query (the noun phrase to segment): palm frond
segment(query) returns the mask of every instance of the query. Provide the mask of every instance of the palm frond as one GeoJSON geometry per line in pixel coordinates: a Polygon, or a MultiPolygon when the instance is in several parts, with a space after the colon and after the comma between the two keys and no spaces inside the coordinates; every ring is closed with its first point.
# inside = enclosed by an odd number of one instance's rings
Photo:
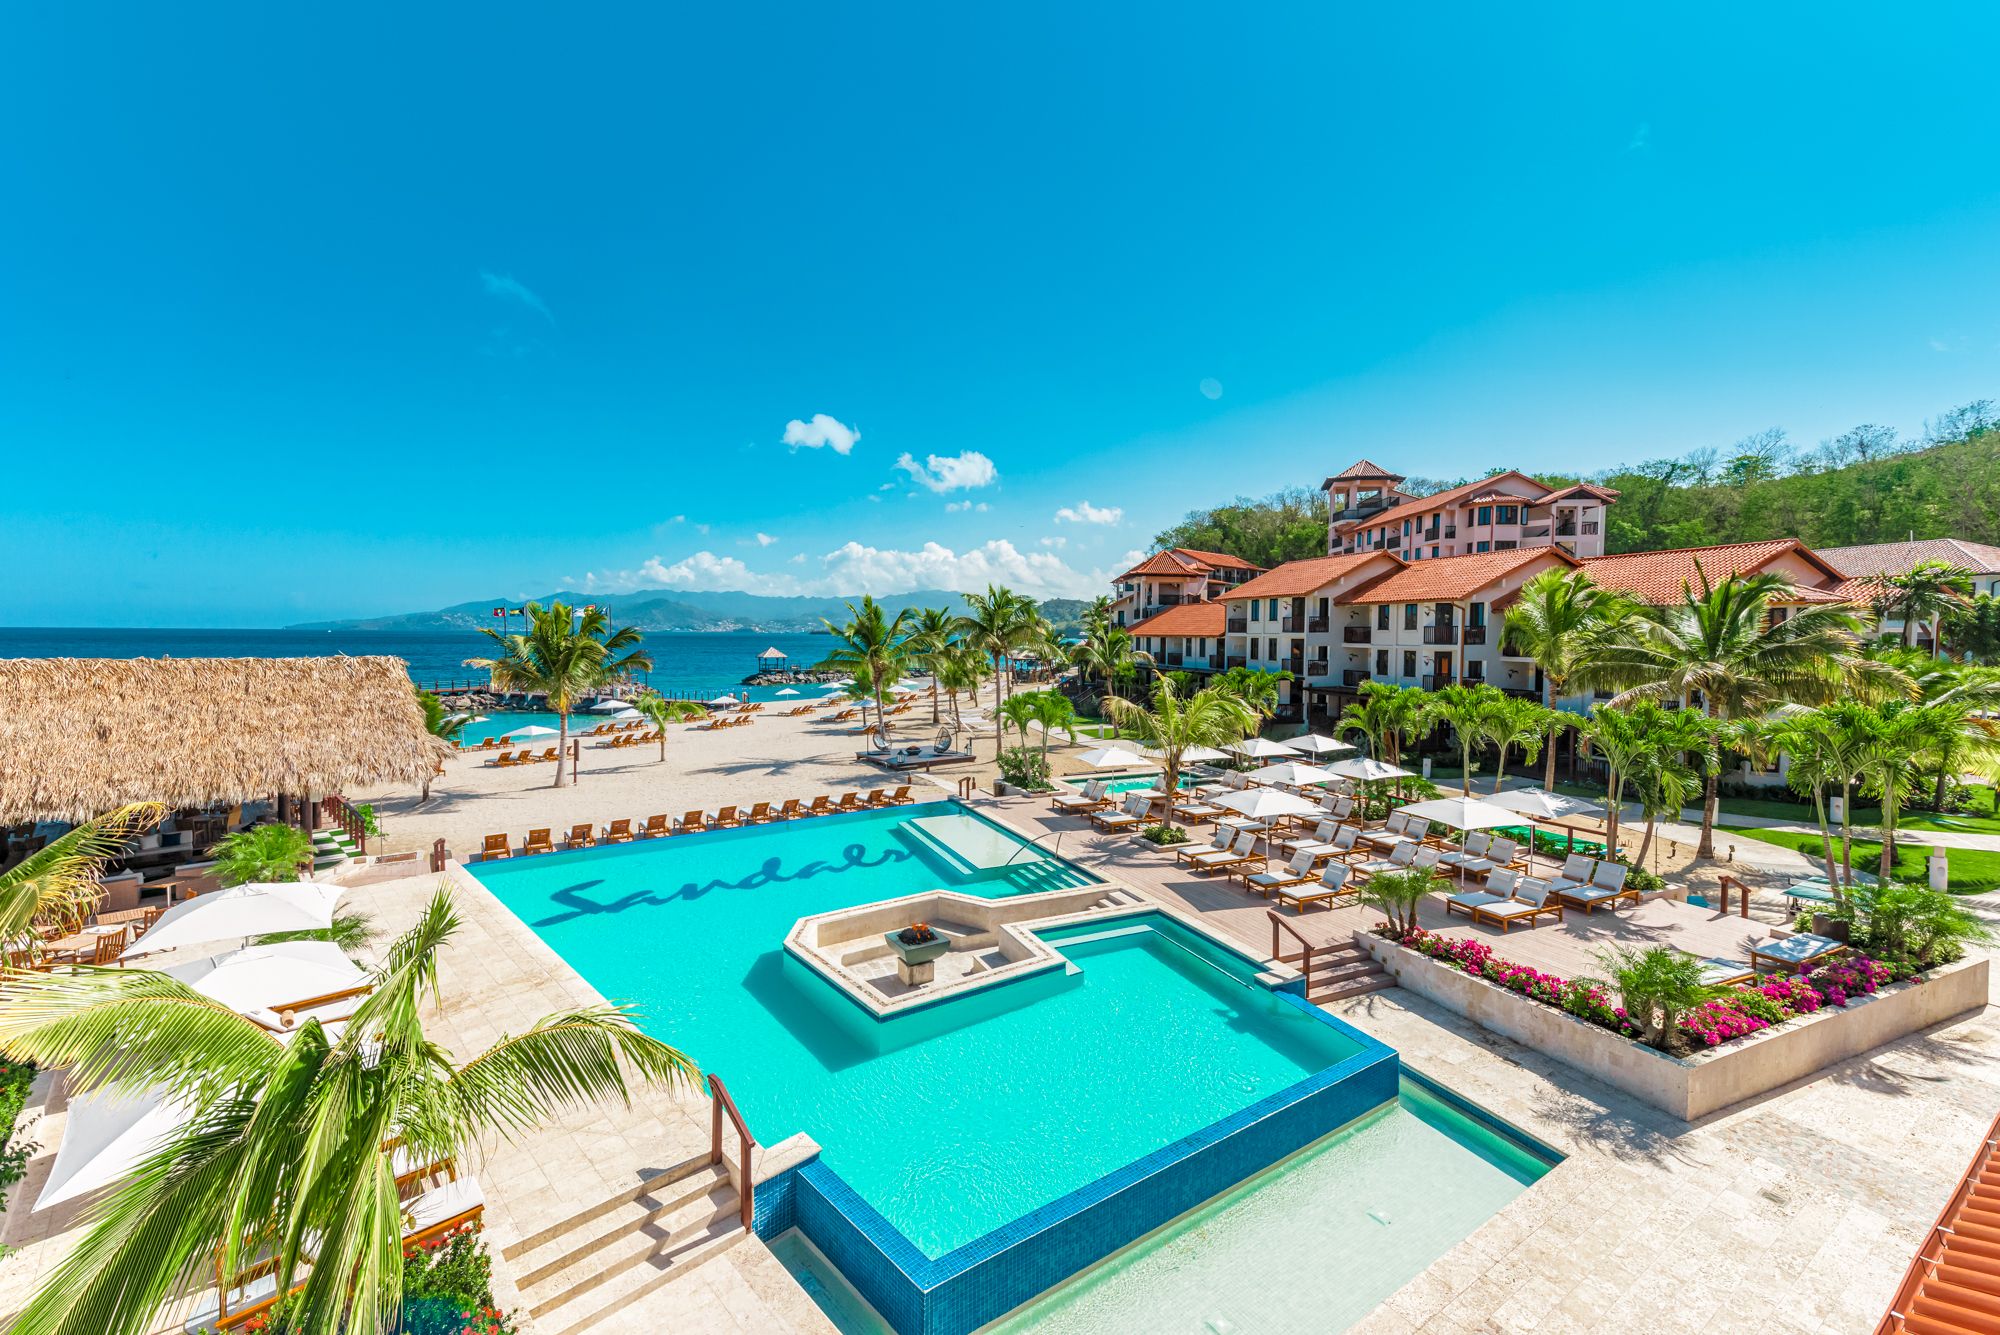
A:
{"type": "Polygon", "coordinates": [[[0,939],[16,938],[38,920],[81,921],[101,896],[96,880],[104,862],[124,851],[134,837],[158,824],[167,812],[161,803],[133,803],[74,828],[28,856],[22,862],[0,874],[0,939]]]}
{"type": "Polygon", "coordinates": [[[453,1074],[440,1093],[437,1111],[457,1139],[487,1127],[509,1133],[522,1131],[569,1107],[613,1097],[629,1103],[635,1083],[655,1087],[695,1086],[701,1074],[693,1061],[677,1049],[638,1030],[623,1008],[593,1007],[547,1017],[521,1035],[506,1037],[453,1074]]]}

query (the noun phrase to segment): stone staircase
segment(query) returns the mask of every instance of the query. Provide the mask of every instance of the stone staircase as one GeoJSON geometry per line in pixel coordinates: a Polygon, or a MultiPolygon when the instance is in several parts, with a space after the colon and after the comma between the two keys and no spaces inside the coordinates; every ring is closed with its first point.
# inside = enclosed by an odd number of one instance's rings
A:
{"type": "Polygon", "coordinates": [[[1397,986],[1395,979],[1384,970],[1363,945],[1350,941],[1314,949],[1311,968],[1305,979],[1307,999],[1317,1005],[1397,986]]]}
{"type": "Polygon", "coordinates": [[[1122,889],[1114,888],[1101,899],[1089,907],[1094,911],[1114,909],[1146,904],[1150,902],[1138,893],[1122,889]]]}
{"type": "Polygon", "coordinates": [[[504,1248],[502,1254],[514,1276],[523,1309],[540,1335],[576,1335],[694,1269],[747,1236],[741,1222],[739,1197],[724,1166],[698,1158],[686,1162],[504,1248]]]}
{"type": "Polygon", "coordinates": [[[352,840],[344,831],[337,828],[326,828],[312,833],[313,853],[313,874],[317,877],[336,870],[346,865],[358,856],[358,851],[352,840]]]}

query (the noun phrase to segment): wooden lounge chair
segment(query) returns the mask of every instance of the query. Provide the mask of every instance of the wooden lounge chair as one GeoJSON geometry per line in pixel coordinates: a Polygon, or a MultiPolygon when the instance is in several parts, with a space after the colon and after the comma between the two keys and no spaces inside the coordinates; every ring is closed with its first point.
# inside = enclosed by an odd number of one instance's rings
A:
{"type": "Polygon", "coordinates": [[[1486,857],[1458,863],[1457,868],[1462,878],[1481,878],[1490,882],[1495,874],[1504,869],[1526,871],[1526,862],[1520,856],[1519,846],[1515,841],[1502,838],[1495,838],[1490,842],[1486,857]]]}
{"type": "Polygon", "coordinates": [[[814,798],[809,806],[802,814],[806,816],[817,816],[831,813],[833,809],[831,805],[830,798],[826,795],[819,795],[814,798]]]}
{"type": "Polygon", "coordinates": [[[509,837],[503,833],[485,835],[481,855],[482,860],[494,860],[512,857],[512,850],[509,837]]]}
{"type": "Polygon", "coordinates": [[[1346,864],[1335,862],[1326,866],[1317,879],[1302,887],[1279,888],[1271,895],[1278,904],[1292,906],[1295,912],[1302,913],[1312,904],[1322,904],[1331,909],[1339,899],[1359,896],[1360,885],[1346,864]]]}
{"type": "Polygon", "coordinates": [[[1254,852],[1261,833],[1253,829],[1241,829],[1227,849],[1213,850],[1191,856],[1187,865],[1193,870],[1204,874],[1220,870],[1224,871],[1251,862],[1264,863],[1266,859],[1254,852]]]}
{"type": "Polygon", "coordinates": [[[1795,933],[1786,937],[1753,944],[1749,952],[1753,969],[1767,964],[1782,971],[1801,973],[1832,960],[1847,952],[1847,944],[1830,938],[1809,933],[1795,933]]]}
{"type": "Polygon", "coordinates": [[[754,804],[750,811],[743,816],[744,823],[753,824],[767,823],[775,818],[769,802],[760,800],[754,804]]]}
{"type": "Polygon", "coordinates": [[[1244,867],[1229,868],[1227,874],[1230,879],[1241,877],[1247,890],[1266,896],[1277,890],[1290,888],[1313,881],[1313,860],[1310,854],[1302,852],[1294,855],[1279,872],[1262,871],[1250,872],[1244,867]]]}
{"type": "Polygon", "coordinates": [[[1567,887],[1556,890],[1559,899],[1566,905],[1583,909],[1588,916],[1596,907],[1608,905],[1614,907],[1621,902],[1637,904],[1641,897],[1640,891],[1626,886],[1629,866],[1606,859],[1598,861],[1593,869],[1588,883],[1580,887],[1567,887]]]}
{"type": "Polygon", "coordinates": [[[1571,854],[1566,859],[1560,872],[1555,876],[1546,878],[1551,889],[1559,892],[1574,889],[1579,889],[1589,884],[1595,865],[1595,860],[1583,854],[1571,854]]]}
{"type": "Polygon", "coordinates": [[[705,811],[696,809],[685,812],[679,823],[679,829],[681,833],[701,832],[708,828],[707,816],[705,811]]]}
{"type": "Polygon", "coordinates": [[[669,816],[662,814],[655,814],[647,818],[644,824],[635,834],[640,838],[651,838],[669,836],[672,832],[672,824],[669,816]]]}
{"type": "Polygon", "coordinates": [[[873,809],[888,805],[886,790],[878,788],[870,790],[862,802],[862,806],[873,809]]]}
{"type": "Polygon", "coordinates": [[[780,808],[771,818],[775,821],[784,821],[796,818],[804,814],[798,799],[793,798],[784,800],[780,808]]]}
{"type": "Polygon", "coordinates": [[[1446,896],[1444,905],[1447,917],[1457,914],[1472,918],[1476,909],[1485,905],[1502,902],[1511,898],[1521,874],[1512,869],[1495,870],[1489,877],[1484,890],[1465,890],[1446,896]]]}
{"type": "Polygon", "coordinates": [[[603,843],[621,843],[633,841],[634,836],[629,819],[621,818],[613,821],[606,829],[603,836],[603,843]]]}
{"type": "Polygon", "coordinates": [[[1144,823],[1146,814],[1146,803],[1144,798],[1135,794],[1128,797],[1120,810],[1102,810],[1090,813],[1088,818],[1094,828],[1108,833],[1140,826],[1144,823]]]}
{"type": "Polygon", "coordinates": [[[1352,864],[1356,873],[1367,876],[1405,870],[1412,866],[1417,850],[1417,844],[1406,840],[1393,846],[1387,857],[1372,857],[1352,864]]]}
{"type": "Polygon", "coordinates": [[[911,793],[911,786],[906,784],[897,787],[886,800],[886,805],[906,805],[913,804],[915,800],[911,793]]]}
{"type": "Polygon", "coordinates": [[[1466,833],[1460,847],[1444,853],[1440,859],[1440,864],[1456,873],[1466,864],[1484,861],[1495,836],[1483,831],[1472,831],[1466,833]]]}
{"type": "Polygon", "coordinates": [[[1080,791],[1058,794],[1051,799],[1050,805],[1052,810],[1064,815],[1086,815],[1093,811],[1102,810],[1113,805],[1112,799],[1106,796],[1107,780],[1091,780],[1080,791]]]}
{"type": "Polygon", "coordinates": [[[1390,812],[1383,826],[1373,830],[1364,830],[1358,836],[1359,842],[1378,852],[1386,853],[1408,838],[1404,832],[1409,820],[1401,811],[1390,812]]]}
{"type": "Polygon", "coordinates": [[[545,749],[541,756],[538,758],[540,762],[553,762],[557,760],[556,748],[552,746],[545,749]]]}
{"type": "Polygon", "coordinates": [[[859,795],[850,791],[843,794],[834,809],[838,813],[852,812],[860,809],[859,795]]]}
{"type": "Polygon", "coordinates": [[[1182,802],[1175,804],[1173,809],[1176,816],[1189,825],[1199,824],[1211,821],[1224,814],[1226,809],[1200,802],[1182,802]]]}
{"type": "Polygon", "coordinates": [[[531,829],[523,849],[524,855],[552,852],[554,848],[551,839],[551,832],[549,828],[531,829]]]}
{"type": "Polygon", "coordinates": [[[562,844],[565,850],[594,846],[596,842],[594,827],[589,822],[574,825],[562,844]]]}
{"type": "Polygon", "coordinates": [[[488,764],[493,767],[511,767],[517,763],[511,752],[500,752],[488,764]]]}
{"type": "Polygon", "coordinates": [[[1227,851],[1238,836],[1239,830],[1224,826],[1218,826],[1212,835],[1210,843],[1206,845],[1184,844],[1174,850],[1174,862],[1179,863],[1203,853],[1227,851]]]}
{"type": "Polygon", "coordinates": [[[1474,922],[1488,922],[1501,926],[1503,934],[1519,922],[1532,926],[1541,917],[1552,916],[1560,922],[1564,913],[1563,906],[1548,883],[1534,878],[1521,878],[1511,898],[1472,908],[1474,922]]]}
{"type": "Polygon", "coordinates": [[[738,815],[736,807],[732,804],[720,808],[716,813],[711,826],[714,829],[735,828],[739,827],[744,823],[742,818],[738,815]]]}

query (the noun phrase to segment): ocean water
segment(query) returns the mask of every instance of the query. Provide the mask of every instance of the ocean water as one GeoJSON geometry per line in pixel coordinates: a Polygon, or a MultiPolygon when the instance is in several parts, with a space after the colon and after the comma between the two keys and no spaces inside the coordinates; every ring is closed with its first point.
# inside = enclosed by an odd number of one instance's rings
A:
{"type": "MultiPolygon", "coordinates": [[[[484,673],[463,666],[467,658],[488,656],[495,644],[477,632],[300,631],[282,630],[117,628],[89,629],[0,627],[0,657],[293,657],[334,655],[383,655],[404,658],[416,683],[484,679],[484,673]]],[[[643,642],[656,664],[645,680],[664,693],[708,698],[732,690],[757,668],[756,654],[772,646],[788,655],[791,667],[812,667],[834,646],[828,635],[733,632],[676,633],[647,633],[643,642]]],[[[755,698],[773,698],[776,688],[761,688],[755,698]]],[[[806,699],[819,698],[818,693],[807,690],[806,699]]]]}
{"type": "Polygon", "coordinates": [[[638,1004],[640,1025],[722,1075],[760,1142],[806,1130],[822,1145],[824,1161],[930,1256],[939,1256],[1112,1170],[1354,1054],[1358,1045],[1254,985],[1247,960],[1222,961],[1165,923],[1094,942],[1050,940],[1074,965],[877,1024],[783,950],[783,939],[799,916],[945,886],[985,898],[1050,888],[1077,875],[1068,865],[1023,847],[1023,864],[998,877],[941,856],[905,822],[954,811],[941,803],[472,866],[468,870],[606,997],[638,1004]]]}

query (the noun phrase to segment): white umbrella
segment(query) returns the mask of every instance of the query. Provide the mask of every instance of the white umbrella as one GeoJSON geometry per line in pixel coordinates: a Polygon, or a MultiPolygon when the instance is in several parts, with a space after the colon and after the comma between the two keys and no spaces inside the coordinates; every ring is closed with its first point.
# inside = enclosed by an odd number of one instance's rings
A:
{"type": "Polygon", "coordinates": [[[1320,755],[1343,754],[1357,749],[1346,743],[1315,734],[1307,734],[1302,736],[1289,739],[1284,744],[1298,752],[1308,755],[1320,755]]]}
{"type": "Polygon", "coordinates": [[[1145,764],[1145,757],[1133,751],[1113,745],[1086,751],[1075,758],[1091,768],[1121,768],[1145,764]]]}
{"type": "Polygon", "coordinates": [[[271,933],[325,928],[331,925],[334,909],[345,890],[342,886],[309,882],[287,883],[252,883],[198,896],[169,908],[146,934],[120,956],[124,958],[213,941],[246,938],[271,933]]]}
{"type": "Polygon", "coordinates": [[[161,1090],[134,1094],[102,1088],[69,1100],[63,1136],[51,1173],[33,1208],[38,1210],[92,1193],[123,1179],[175,1131],[190,1120],[193,1112],[184,1104],[167,1099],[161,1090]]]}
{"type": "Polygon", "coordinates": [[[1313,801],[1278,789],[1260,787],[1221,795],[1215,799],[1215,804],[1256,820],[1269,820],[1278,817],[1316,812],[1320,809],[1313,801]]]}
{"type": "Polygon", "coordinates": [[[338,946],[326,941],[297,941],[245,948],[162,970],[243,1015],[258,1010],[276,1010],[290,1003],[345,991],[366,982],[367,975],[343,954],[338,946]]]}
{"type": "Polygon", "coordinates": [[[1270,759],[1294,757],[1299,753],[1288,745],[1259,737],[1251,738],[1230,744],[1224,749],[1239,756],[1254,759],[1270,759]]]}
{"type": "Polygon", "coordinates": [[[1462,830],[1485,829],[1518,823],[1520,817],[1517,813],[1479,798],[1460,795],[1434,799],[1405,806],[1403,810],[1406,816],[1419,817],[1462,830]]]}
{"type": "Polygon", "coordinates": [[[835,681],[822,683],[818,686],[822,691],[831,692],[844,691],[847,687],[847,683],[835,681]]]}
{"type": "Polygon", "coordinates": [[[1338,777],[1370,782],[1409,776],[1414,772],[1363,756],[1332,763],[1326,767],[1329,772],[1338,777]]]}
{"type": "Polygon", "coordinates": [[[613,713],[629,707],[626,701],[615,699],[604,699],[590,706],[590,712],[598,712],[613,713]]]}
{"type": "MultiPolygon", "coordinates": [[[[1182,764],[1190,764],[1232,759],[1227,752],[1204,746],[1191,746],[1182,751],[1181,760],[1182,764]]],[[[1155,759],[1163,759],[1165,754],[1157,748],[1148,747],[1143,750],[1147,757],[1155,759]]]]}
{"type": "Polygon", "coordinates": [[[1290,761],[1265,767],[1246,776],[1254,783],[1289,787],[1324,783],[1336,777],[1331,771],[1304,762],[1290,761]]]}
{"type": "Polygon", "coordinates": [[[510,736],[514,740],[518,742],[522,739],[538,739],[544,737],[555,737],[560,735],[560,730],[538,725],[529,725],[523,728],[507,730],[504,735],[510,736]]]}
{"type": "Polygon", "coordinates": [[[731,706],[741,703],[733,694],[725,694],[704,702],[709,706],[731,706]]]}
{"type": "Polygon", "coordinates": [[[641,717],[640,711],[627,707],[609,716],[611,721],[625,721],[641,717]]]}
{"type": "Polygon", "coordinates": [[[790,696],[796,696],[801,693],[795,689],[789,687],[785,687],[775,692],[774,694],[781,697],[790,696]]]}
{"type": "Polygon", "coordinates": [[[1509,790],[1491,797],[1492,804],[1516,813],[1528,821],[1530,828],[1530,852],[1534,851],[1538,824],[1545,821],[1575,816],[1597,817],[1605,814],[1605,807],[1586,800],[1535,788],[1509,790]]]}

